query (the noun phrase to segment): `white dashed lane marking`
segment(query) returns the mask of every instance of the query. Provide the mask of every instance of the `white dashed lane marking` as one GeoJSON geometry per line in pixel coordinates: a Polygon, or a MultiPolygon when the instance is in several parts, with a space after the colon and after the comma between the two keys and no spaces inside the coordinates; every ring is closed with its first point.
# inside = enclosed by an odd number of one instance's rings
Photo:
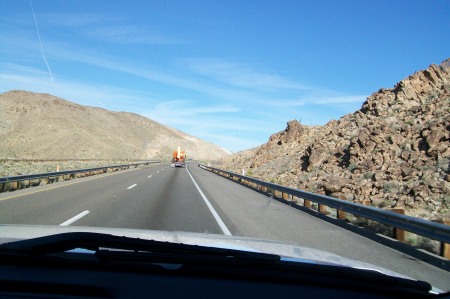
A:
{"type": "Polygon", "coordinates": [[[74,222],[80,219],[90,213],[90,211],[86,210],[77,215],[64,222],[59,225],[61,226],[68,226],[74,222]]]}
{"type": "Polygon", "coordinates": [[[133,188],[138,185],[136,184],[134,184],[132,185],[127,188],[128,190],[133,188]]]}

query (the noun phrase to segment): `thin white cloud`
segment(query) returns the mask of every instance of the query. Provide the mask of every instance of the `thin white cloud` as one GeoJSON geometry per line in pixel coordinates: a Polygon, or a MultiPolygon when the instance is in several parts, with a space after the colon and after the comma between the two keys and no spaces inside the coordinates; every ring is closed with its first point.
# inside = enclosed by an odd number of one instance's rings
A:
{"type": "MultiPolygon", "coordinates": [[[[106,55],[97,55],[94,53],[89,53],[82,49],[75,47],[70,48],[64,45],[52,44],[49,51],[53,60],[72,61],[84,63],[105,69],[123,73],[153,81],[162,83],[171,86],[183,88],[197,92],[201,94],[206,94],[212,96],[213,101],[220,99],[225,100],[229,103],[238,104],[241,110],[247,109],[247,105],[256,106],[254,105],[263,106],[271,102],[271,98],[264,98],[259,93],[247,91],[235,88],[227,88],[195,80],[186,79],[157,69],[152,70],[151,68],[134,66],[123,62],[116,61],[114,57],[109,57],[106,55]]],[[[37,46],[25,41],[22,45],[22,50],[27,50],[37,46]]],[[[16,66],[18,71],[24,66],[16,66]]],[[[237,109],[233,107],[233,112],[237,109]]],[[[57,76],[54,80],[58,80],[57,76]]],[[[37,59],[37,56],[32,57],[37,59]]]]}
{"type": "Polygon", "coordinates": [[[174,111],[169,110],[165,111],[158,110],[145,113],[143,115],[167,126],[179,129],[204,140],[222,146],[222,147],[235,152],[244,149],[260,145],[266,141],[269,135],[278,130],[273,124],[269,124],[262,120],[235,116],[219,115],[220,116],[199,114],[186,117],[181,117],[174,111]]]}
{"type": "Polygon", "coordinates": [[[232,152],[236,152],[240,151],[244,149],[248,149],[256,147],[261,145],[261,142],[255,138],[254,139],[243,137],[225,135],[209,134],[203,134],[203,139],[207,141],[214,140],[214,143],[222,145],[226,150],[231,150],[232,152]]]}
{"type": "MultiPolygon", "coordinates": [[[[95,39],[97,41],[122,44],[159,44],[163,45],[172,44],[187,43],[185,39],[176,38],[158,28],[145,28],[136,24],[132,24],[133,21],[125,20],[121,17],[116,15],[92,13],[57,13],[35,13],[40,25],[42,25],[48,30],[64,28],[65,33],[74,36],[81,36],[95,39]]],[[[33,17],[22,13],[14,18],[8,18],[4,19],[0,22],[6,26],[16,25],[16,27],[25,28],[29,27],[32,22],[33,17]]]]}
{"type": "Polygon", "coordinates": [[[6,62],[2,62],[1,61],[0,66],[3,71],[1,72],[4,73],[7,69],[10,74],[14,73],[15,74],[25,73],[26,74],[38,76],[43,76],[47,75],[47,72],[40,69],[39,69],[25,65],[23,65],[15,63],[6,62]]]}
{"type": "MultiPolygon", "coordinates": [[[[112,15],[101,14],[85,13],[43,13],[38,4],[40,3],[35,3],[34,6],[36,9],[36,15],[39,19],[45,26],[70,27],[74,28],[79,27],[89,26],[94,24],[120,21],[122,19],[120,17],[112,15]]],[[[2,17],[1,22],[5,24],[9,24],[17,26],[24,26],[33,24],[32,16],[31,12],[29,13],[19,13],[12,16],[8,16],[2,17]]]]}
{"type": "Polygon", "coordinates": [[[34,27],[29,30],[18,30],[15,32],[8,31],[0,33],[0,44],[2,45],[0,48],[0,53],[3,53],[0,56],[0,62],[21,61],[26,61],[29,63],[32,61],[36,61],[36,59],[42,60],[39,43],[36,37],[36,32],[34,27]]]}
{"type": "Polygon", "coordinates": [[[232,113],[241,111],[241,109],[230,105],[218,105],[212,106],[210,105],[206,106],[202,105],[201,107],[196,105],[198,104],[193,101],[187,100],[173,100],[169,101],[163,101],[154,106],[153,113],[156,114],[168,114],[173,115],[175,111],[177,116],[196,116],[200,114],[213,114],[232,113]]]}
{"type": "Polygon", "coordinates": [[[215,58],[195,58],[189,59],[181,60],[190,70],[198,74],[209,77],[217,81],[238,87],[250,88],[266,90],[282,89],[297,90],[311,90],[311,87],[305,85],[282,77],[278,75],[265,73],[254,70],[248,66],[215,58]]]}
{"type": "Polygon", "coordinates": [[[145,29],[139,26],[127,25],[111,25],[107,26],[98,26],[95,28],[90,28],[84,32],[85,34],[96,39],[97,40],[101,40],[113,43],[128,44],[159,44],[163,45],[168,44],[173,44],[184,43],[185,41],[175,39],[164,34],[157,32],[154,30],[145,29]]]}
{"type": "Polygon", "coordinates": [[[129,74],[138,77],[172,86],[184,88],[198,92],[211,95],[215,97],[235,101],[259,102],[261,96],[254,92],[212,84],[210,82],[204,83],[197,80],[188,79],[151,66],[134,66],[129,63],[117,60],[116,58],[105,55],[87,51],[73,46],[69,47],[66,45],[58,45],[54,44],[46,50],[52,55],[54,59],[61,59],[65,61],[69,60],[76,61],[115,71],[129,74]]]}
{"type": "Polygon", "coordinates": [[[324,92],[325,96],[316,91],[317,96],[306,95],[297,99],[285,99],[274,101],[270,103],[271,106],[282,107],[299,107],[307,105],[325,105],[336,104],[359,103],[363,103],[367,97],[367,95],[350,95],[346,96],[340,95],[329,95],[328,91],[324,92]]]}
{"type": "Polygon", "coordinates": [[[118,16],[104,14],[84,13],[63,13],[65,14],[57,13],[40,13],[39,16],[44,20],[46,25],[50,26],[67,27],[82,27],[91,26],[95,24],[116,22],[121,21],[122,18],[118,16]]]}
{"type": "Polygon", "coordinates": [[[326,97],[317,99],[314,103],[314,104],[321,105],[331,104],[352,103],[363,103],[367,97],[367,95],[351,95],[347,96],[342,96],[326,97]]]}
{"type": "MultiPolygon", "coordinates": [[[[182,106],[168,105],[162,103],[156,105],[150,110],[142,113],[143,115],[164,124],[181,129],[186,127],[193,128],[198,131],[216,132],[227,130],[237,132],[266,132],[268,128],[268,124],[263,120],[246,117],[245,115],[235,114],[230,114],[214,112],[207,113],[196,107],[190,108],[186,108],[182,106]]],[[[212,111],[220,111],[223,107],[207,107],[212,111]]]]}
{"type": "MultiPolygon", "coordinates": [[[[133,90],[82,82],[67,81],[64,78],[56,77],[54,83],[49,82],[47,78],[47,73],[37,69],[13,64],[8,66],[15,66],[16,70],[12,72],[8,70],[4,70],[0,71],[0,91],[5,92],[14,89],[31,91],[36,92],[49,93],[56,96],[85,105],[102,107],[108,109],[119,110],[122,106],[123,110],[130,111],[130,103],[142,101],[148,97],[133,90]]],[[[1,65],[6,67],[6,64],[1,65]]]]}
{"type": "Polygon", "coordinates": [[[130,20],[125,20],[121,17],[113,15],[103,14],[81,14],[77,13],[59,14],[50,14],[41,14],[40,17],[45,20],[45,24],[50,27],[65,27],[75,33],[81,35],[93,38],[97,41],[103,41],[112,43],[129,44],[172,44],[185,43],[186,41],[172,37],[155,28],[145,28],[139,25],[130,24],[130,20]]]}
{"type": "MultiPolygon", "coordinates": [[[[138,77],[172,86],[188,89],[203,94],[211,95],[216,99],[222,99],[242,105],[248,105],[288,107],[296,107],[308,104],[315,104],[320,105],[332,103],[336,104],[341,103],[357,102],[361,97],[361,104],[367,96],[353,95],[344,95],[318,87],[313,88],[285,79],[280,76],[268,75],[248,69],[244,71],[245,67],[219,60],[206,60],[202,64],[200,60],[191,60],[181,61],[192,65],[196,61],[201,65],[202,72],[217,80],[213,82],[207,78],[195,80],[192,74],[174,74],[169,70],[162,70],[149,65],[145,66],[141,65],[135,66],[131,63],[123,60],[119,61],[114,57],[102,54],[72,45],[56,44],[54,43],[47,47],[47,51],[53,60],[70,61],[79,62],[110,70],[124,73],[138,77]],[[280,99],[279,94],[288,93],[288,98],[280,99]],[[271,92],[266,92],[269,88],[271,92]]],[[[28,41],[18,39],[16,45],[9,50],[20,52],[28,56],[32,49],[36,50],[37,45],[28,41]]]]}

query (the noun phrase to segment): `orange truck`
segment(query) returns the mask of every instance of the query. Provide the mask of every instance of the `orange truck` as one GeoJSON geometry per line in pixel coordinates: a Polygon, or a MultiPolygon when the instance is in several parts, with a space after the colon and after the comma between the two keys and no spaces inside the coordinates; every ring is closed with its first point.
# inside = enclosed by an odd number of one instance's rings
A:
{"type": "Polygon", "coordinates": [[[173,152],[172,164],[170,165],[173,167],[183,167],[185,166],[185,162],[186,156],[184,150],[183,152],[179,146],[177,150],[176,148],[173,152]]]}

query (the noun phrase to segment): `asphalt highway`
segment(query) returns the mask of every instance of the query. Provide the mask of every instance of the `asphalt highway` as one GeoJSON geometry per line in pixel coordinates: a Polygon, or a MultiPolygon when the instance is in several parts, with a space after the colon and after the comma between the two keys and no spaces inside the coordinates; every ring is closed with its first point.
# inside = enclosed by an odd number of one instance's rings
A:
{"type": "Polygon", "coordinates": [[[85,226],[195,232],[203,233],[232,235],[284,241],[323,250],[353,259],[373,264],[418,279],[427,281],[439,288],[449,289],[450,273],[430,265],[368,239],[281,203],[271,198],[199,168],[197,164],[191,163],[185,168],[173,168],[168,164],[160,164],[147,167],[93,176],[0,194],[0,224],[20,224],[85,226]]]}

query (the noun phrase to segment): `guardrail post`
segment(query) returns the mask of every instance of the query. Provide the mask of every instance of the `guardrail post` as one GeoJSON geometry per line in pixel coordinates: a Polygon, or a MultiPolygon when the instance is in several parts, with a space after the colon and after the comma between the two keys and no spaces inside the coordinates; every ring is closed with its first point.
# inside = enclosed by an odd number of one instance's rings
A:
{"type": "Polygon", "coordinates": [[[304,207],[311,208],[311,201],[309,200],[304,200],[304,207]]]}
{"type": "Polygon", "coordinates": [[[346,212],[343,211],[339,209],[337,209],[337,218],[341,220],[345,220],[346,218],[346,212]]]}
{"type": "MultiPolygon", "coordinates": [[[[440,255],[445,258],[448,259],[450,259],[450,244],[442,242],[440,242],[440,255]]],[[[444,220],[440,221],[436,221],[438,222],[446,225],[450,225],[450,220],[444,220]]]]}
{"type": "MultiPolygon", "coordinates": [[[[399,228],[394,228],[394,238],[399,241],[404,242],[405,240],[405,234],[404,230],[398,229],[399,228]]],[[[404,215],[405,214],[405,210],[401,208],[393,208],[395,209],[390,209],[390,211],[400,214],[404,215]]]]}
{"type": "Polygon", "coordinates": [[[441,242],[440,253],[441,256],[447,259],[450,259],[450,244],[441,242]]]}
{"type": "Polygon", "coordinates": [[[289,198],[289,194],[285,193],[282,193],[282,198],[286,200],[290,199],[289,198]]]}
{"type": "Polygon", "coordinates": [[[319,212],[323,214],[328,215],[329,213],[326,205],[320,204],[319,203],[318,208],[319,212]]]}
{"type": "Polygon", "coordinates": [[[20,186],[19,183],[20,182],[15,181],[17,182],[11,182],[10,185],[10,190],[18,190],[20,186]]]}

